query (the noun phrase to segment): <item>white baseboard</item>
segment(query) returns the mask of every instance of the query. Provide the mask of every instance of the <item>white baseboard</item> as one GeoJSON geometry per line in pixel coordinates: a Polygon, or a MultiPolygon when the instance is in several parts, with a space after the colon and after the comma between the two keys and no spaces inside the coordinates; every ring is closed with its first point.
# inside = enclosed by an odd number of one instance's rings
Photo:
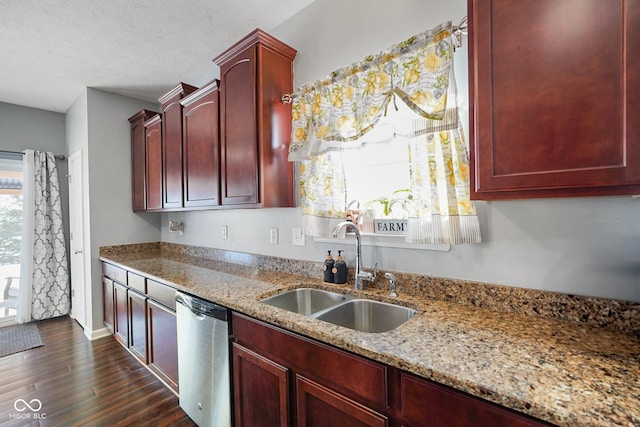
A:
{"type": "Polygon", "coordinates": [[[101,338],[108,336],[112,335],[111,334],[105,327],[95,330],[90,330],[87,328],[84,329],[84,333],[87,338],[92,341],[101,338]]]}

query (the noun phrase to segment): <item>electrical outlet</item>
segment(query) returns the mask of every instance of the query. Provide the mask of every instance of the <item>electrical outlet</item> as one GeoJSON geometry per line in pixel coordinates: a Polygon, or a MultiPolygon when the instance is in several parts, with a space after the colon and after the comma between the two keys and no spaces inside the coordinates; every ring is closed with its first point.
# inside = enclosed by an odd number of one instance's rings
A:
{"type": "Polygon", "coordinates": [[[221,228],[221,236],[224,240],[228,239],[228,227],[227,225],[223,225],[221,228]]]}
{"type": "Polygon", "coordinates": [[[270,243],[273,244],[278,244],[278,228],[276,227],[271,227],[270,230],[270,243]]]}
{"type": "Polygon", "coordinates": [[[169,220],[169,232],[182,232],[183,228],[183,223],[179,221],[175,220],[169,220]]]}
{"type": "Polygon", "coordinates": [[[299,246],[305,246],[306,242],[305,241],[305,236],[302,231],[302,228],[292,228],[292,245],[299,246]]]}

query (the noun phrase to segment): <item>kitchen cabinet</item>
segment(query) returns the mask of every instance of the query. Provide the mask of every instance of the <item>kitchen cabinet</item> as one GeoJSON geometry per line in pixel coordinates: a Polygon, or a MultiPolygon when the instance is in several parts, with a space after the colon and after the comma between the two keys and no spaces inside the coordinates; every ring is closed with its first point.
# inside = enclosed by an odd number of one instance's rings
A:
{"type": "Polygon", "coordinates": [[[176,312],[158,303],[150,298],[147,303],[148,337],[149,341],[148,348],[148,366],[158,376],[171,388],[177,392],[178,390],[178,372],[176,312]]]}
{"type": "Polygon", "coordinates": [[[238,425],[355,426],[378,426],[397,425],[417,427],[449,427],[474,425],[479,427],[503,425],[518,427],[540,427],[548,424],[492,403],[389,366],[324,344],[234,312],[232,322],[235,341],[233,348],[234,392],[235,419],[238,425]]]}
{"type": "MultiPolygon", "coordinates": [[[[103,285],[103,322],[107,330],[116,336],[116,330],[120,331],[119,336],[124,342],[128,342],[128,326],[122,324],[118,325],[116,310],[118,300],[120,301],[120,305],[119,309],[121,313],[126,313],[126,298],[123,302],[122,293],[122,287],[120,287],[116,297],[115,283],[126,284],[128,279],[127,274],[125,270],[108,263],[102,263],[102,267],[103,275],[102,279],[103,285]]],[[[125,317],[121,322],[127,322],[125,317]]]]}
{"type": "Polygon", "coordinates": [[[114,314],[114,338],[127,348],[129,347],[129,326],[128,303],[127,289],[126,285],[116,282],[113,283],[114,289],[113,296],[114,314]]]}
{"type": "Polygon", "coordinates": [[[640,57],[634,51],[640,44],[640,2],[633,0],[606,2],[598,0],[514,0],[492,1],[469,0],[469,56],[471,187],[473,199],[505,199],[547,197],[640,194],[640,121],[636,116],[640,106],[640,57]]]}
{"type": "Polygon", "coordinates": [[[156,211],[162,209],[163,194],[162,143],[162,119],[160,114],[156,114],[144,122],[146,154],[145,163],[145,185],[146,211],[156,211]]]}
{"type": "Polygon", "coordinates": [[[415,427],[464,427],[472,425],[478,427],[508,426],[513,427],[527,427],[548,426],[549,424],[521,415],[506,409],[433,382],[426,380],[405,372],[400,372],[400,417],[403,425],[415,427]]]}
{"type": "Polygon", "coordinates": [[[146,364],[148,362],[147,355],[147,297],[143,294],[137,292],[132,289],[127,289],[128,305],[129,339],[129,349],[141,362],[146,364]]]}
{"type": "Polygon", "coordinates": [[[289,396],[289,369],[234,342],[232,349],[234,392],[234,407],[235,423],[237,427],[263,426],[268,427],[277,426],[284,427],[289,426],[290,401],[289,396]]]}
{"type": "Polygon", "coordinates": [[[132,184],[132,208],[134,212],[146,211],[146,154],[145,131],[144,122],[157,113],[147,110],[142,110],[129,118],[131,129],[131,162],[132,184]]]}
{"type": "Polygon", "coordinates": [[[188,208],[208,207],[220,205],[219,152],[219,98],[218,81],[214,80],[180,101],[182,108],[183,192],[184,196],[183,207],[188,208]]]}
{"type": "Polygon", "coordinates": [[[234,336],[237,342],[233,345],[234,371],[234,405],[236,422],[246,422],[240,425],[297,425],[301,426],[330,425],[386,426],[388,421],[386,413],[389,404],[386,384],[387,366],[334,348],[234,312],[232,322],[234,336]],[[261,422],[270,416],[268,424],[261,422]],[[288,385],[294,382],[294,390],[288,385]],[[270,408],[274,413],[266,414],[270,408]]]}
{"type": "Polygon", "coordinates": [[[112,334],[114,333],[114,288],[113,281],[106,277],[102,277],[103,285],[103,322],[107,330],[112,334]]]}
{"type": "Polygon", "coordinates": [[[182,147],[182,106],[179,101],[197,89],[197,88],[184,83],[180,83],[164,95],[157,100],[161,103],[162,111],[162,136],[161,140],[163,192],[162,209],[175,209],[182,208],[183,204],[183,182],[182,178],[183,172],[182,147]]]}
{"type": "Polygon", "coordinates": [[[323,386],[300,375],[296,375],[297,405],[297,426],[302,427],[315,427],[339,425],[343,427],[352,427],[367,426],[384,427],[388,425],[387,417],[361,405],[328,388],[323,386]]]}
{"type": "Polygon", "coordinates": [[[105,262],[103,262],[103,292],[105,312],[104,317],[105,327],[113,334],[115,339],[128,349],[143,364],[176,393],[178,388],[177,328],[175,306],[176,289],[105,262]]]}
{"type": "Polygon", "coordinates": [[[213,60],[220,66],[220,86],[221,204],[225,206],[258,207],[293,207],[294,202],[293,164],[287,160],[291,129],[291,106],[281,103],[281,95],[292,92],[293,76],[293,60],[296,54],[295,50],[260,30],[255,30],[213,60]]]}

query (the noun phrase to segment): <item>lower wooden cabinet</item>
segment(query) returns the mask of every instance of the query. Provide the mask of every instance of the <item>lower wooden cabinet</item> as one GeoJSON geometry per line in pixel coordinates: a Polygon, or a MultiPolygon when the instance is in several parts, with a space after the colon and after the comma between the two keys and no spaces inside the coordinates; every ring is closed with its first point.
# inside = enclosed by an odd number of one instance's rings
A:
{"type": "Polygon", "coordinates": [[[484,427],[502,426],[517,427],[526,427],[547,426],[547,424],[474,397],[445,386],[402,372],[400,376],[400,417],[403,421],[403,425],[415,427],[465,427],[469,426],[484,427]]]}
{"type": "Polygon", "coordinates": [[[234,336],[237,341],[233,346],[234,392],[235,421],[237,426],[328,426],[387,426],[388,399],[386,383],[387,369],[384,365],[323,344],[234,312],[232,322],[234,336]]]}
{"type": "Polygon", "coordinates": [[[104,325],[123,346],[127,347],[132,354],[176,393],[178,392],[178,373],[177,328],[175,305],[175,289],[163,284],[113,266],[103,262],[103,283],[104,325]],[[132,286],[117,282],[116,277],[132,286]]]}
{"type": "Polygon", "coordinates": [[[113,282],[114,325],[114,338],[127,348],[129,345],[129,328],[127,302],[128,298],[127,293],[127,287],[117,282],[113,282]]]}
{"type": "Polygon", "coordinates": [[[129,318],[128,318],[130,330],[129,337],[129,349],[141,362],[146,364],[148,362],[147,355],[147,298],[145,295],[129,289],[128,291],[128,308],[129,318]]]}
{"type": "Polygon", "coordinates": [[[289,369],[234,342],[233,347],[234,407],[235,425],[239,427],[246,426],[285,427],[290,425],[289,420],[290,403],[289,394],[289,369]]]}
{"type": "Polygon", "coordinates": [[[386,427],[388,423],[388,418],[332,390],[302,376],[296,374],[297,427],[332,427],[336,426],[347,427],[360,427],[364,426],[379,427],[386,427]]]}
{"type": "Polygon", "coordinates": [[[169,386],[175,391],[178,391],[178,369],[177,346],[177,333],[176,312],[158,303],[151,299],[147,299],[147,306],[148,336],[148,366],[154,372],[169,386]]]}
{"type": "Polygon", "coordinates": [[[113,281],[107,277],[103,277],[103,321],[104,325],[108,331],[112,334],[114,333],[114,290],[113,281]]]}
{"type": "Polygon", "coordinates": [[[233,347],[234,391],[236,425],[320,427],[355,426],[454,427],[492,427],[496,426],[527,427],[548,426],[548,424],[484,400],[381,363],[324,344],[234,312],[232,322],[236,342],[233,347]]]}

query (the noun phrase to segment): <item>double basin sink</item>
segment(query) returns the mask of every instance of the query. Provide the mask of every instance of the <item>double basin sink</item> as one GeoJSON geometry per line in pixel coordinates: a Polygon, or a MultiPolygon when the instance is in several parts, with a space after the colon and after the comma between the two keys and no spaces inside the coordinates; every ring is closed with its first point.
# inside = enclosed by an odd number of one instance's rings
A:
{"type": "Polygon", "coordinates": [[[351,295],[312,288],[297,288],[260,300],[265,304],[307,316],[361,332],[377,333],[390,331],[400,326],[416,314],[415,310],[402,306],[356,297],[351,295]]]}

